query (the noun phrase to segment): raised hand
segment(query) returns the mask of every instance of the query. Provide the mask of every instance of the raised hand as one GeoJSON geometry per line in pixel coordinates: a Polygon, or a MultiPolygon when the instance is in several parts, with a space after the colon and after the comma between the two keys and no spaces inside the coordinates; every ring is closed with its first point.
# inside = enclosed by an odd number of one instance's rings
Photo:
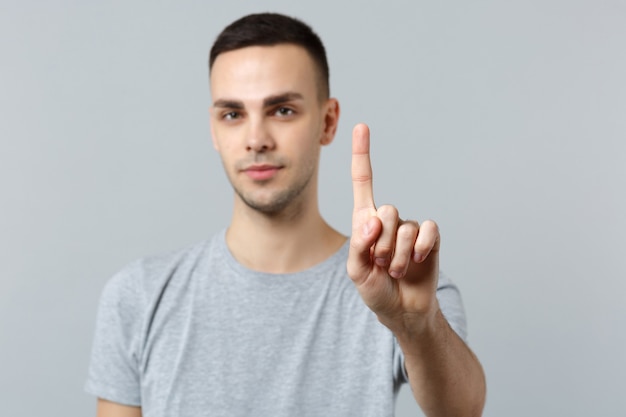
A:
{"type": "MultiPolygon", "coordinates": [[[[376,208],[373,195],[372,172],[369,151],[369,129],[365,124],[358,124],[353,131],[352,175],[354,198],[354,204],[351,241],[347,265],[348,274],[354,282],[366,304],[375,312],[383,323],[393,330],[399,330],[408,325],[414,325],[415,321],[433,317],[438,309],[436,294],[438,275],[438,257],[440,238],[437,224],[431,221],[426,221],[421,224],[410,220],[401,220],[395,207],[387,205],[376,208]]],[[[406,183],[405,192],[418,193],[417,189],[406,183]]]]}
{"type": "MultiPolygon", "coordinates": [[[[400,220],[396,207],[390,206],[375,207],[373,195],[368,126],[361,124],[354,127],[353,140],[352,173],[354,197],[353,223],[347,267],[347,271],[365,302],[376,314],[379,320],[393,332],[404,354],[404,363],[414,396],[427,416],[474,416],[481,415],[485,396],[485,379],[481,366],[474,354],[450,327],[440,310],[436,295],[438,276],[438,264],[440,237],[437,225],[431,221],[425,221],[421,225],[414,221],[400,220]]],[[[413,184],[405,182],[403,186],[405,192],[417,194],[419,192],[413,184]]]]}

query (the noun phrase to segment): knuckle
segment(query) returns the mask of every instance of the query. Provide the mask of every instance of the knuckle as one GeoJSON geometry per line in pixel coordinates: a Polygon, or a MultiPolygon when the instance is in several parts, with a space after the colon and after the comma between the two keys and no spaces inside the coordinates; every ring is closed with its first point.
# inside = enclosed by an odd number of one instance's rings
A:
{"type": "Polygon", "coordinates": [[[398,212],[397,208],[391,205],[383,205],[378,208],[377,213],[378,217],[384,220],[394,220],[398,218],[398,212]]]}
{"type": "Polygon", "coordinates": [[[437,233],[439,232],[439,227],[437,223],[435,221],[431,220],[427,220],[422,223],[422,228],[426,228],[425,227],[437,233]]]}
{"type": "Polygon", "coordinates": [[[417,228],[414,224],[408,223],[404,223],[398,227],[397,236],[398,234],[398,239],[403,240],[413,240],[417,234],[417,228]]]}
{"type": "Polygon", "coordinates": [[[356,183],[367,183],[371,180],[371,176],[367,175],[359,174],[354,173],[352,176],[352,181],[356,183]]]}

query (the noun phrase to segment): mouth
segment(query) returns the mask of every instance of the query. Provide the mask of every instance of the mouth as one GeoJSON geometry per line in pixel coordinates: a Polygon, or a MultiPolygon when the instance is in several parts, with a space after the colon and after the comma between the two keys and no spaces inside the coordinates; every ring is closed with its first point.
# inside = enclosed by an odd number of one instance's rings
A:
{"type": "Polygon", "coordinates": [[[259,181],[267,180],[273,178],[282,167],[278,166],[270,165],[262,164],[264,165],[253,165],[246,168],[243,171],[247,176],[254,180],[259,181]]]}

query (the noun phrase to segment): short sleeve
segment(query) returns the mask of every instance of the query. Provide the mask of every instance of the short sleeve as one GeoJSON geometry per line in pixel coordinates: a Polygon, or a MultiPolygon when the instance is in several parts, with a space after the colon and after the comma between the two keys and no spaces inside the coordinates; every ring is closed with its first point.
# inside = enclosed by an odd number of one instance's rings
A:
{"type": "Polygon", "coordinates": [[[460,292],[458,288],[450,278],[440,273],[437,294],[439,305],[443,315],[457,335],[465,342],[467,343],[467,324],[465,312],[460,292]]]}
{"type": "Polygon", "coordinates": [[[136,268],[130,266],[109,280],[104,289],[100,299],[96,322],[94,338],[87,380],[85,386],[85,391],[98,397],[121,404],[137,406],[141,405],[139,370],[140,352],[140,327],[141,295],[138,289],[136,268]]]}

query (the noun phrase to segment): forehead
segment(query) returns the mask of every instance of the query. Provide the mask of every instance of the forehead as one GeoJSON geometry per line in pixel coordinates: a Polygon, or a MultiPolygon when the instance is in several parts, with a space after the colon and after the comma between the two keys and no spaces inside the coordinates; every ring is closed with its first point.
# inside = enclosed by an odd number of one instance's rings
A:
{"type": "Polygon", "coordinates": [[[216,59],[211,70],[210,80],[212,100],[225,99],[235,99],[245,101],[261,100],[266,97],[287,92],[296,92],[307,98],[314,98],[316,94],[316,75],[313,61],[304,48],[289,44],[282,44],[273,46],[255,46],[238,49],[220,54],[216,59]]]}

